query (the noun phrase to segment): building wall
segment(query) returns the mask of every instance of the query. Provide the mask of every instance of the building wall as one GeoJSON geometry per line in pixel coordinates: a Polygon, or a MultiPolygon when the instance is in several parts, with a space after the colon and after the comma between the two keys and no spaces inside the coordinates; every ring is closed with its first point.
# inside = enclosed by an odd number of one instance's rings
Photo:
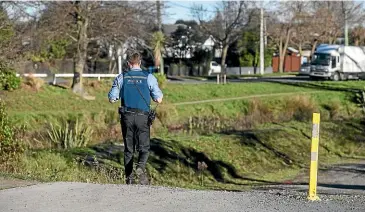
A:
{"type": "MultiPolygon", "coordinates": [[[[300,57],[295,54],[291,54],[293,55],[286,55],[284,61],[284,72],[298,72],[300,68],[301,62],[301,57],[300,57]]],[[[279,72],[279,64],[280,60],[279,56],[273,56],[272,61],[272,66],[273,72],[279,72]]]]}

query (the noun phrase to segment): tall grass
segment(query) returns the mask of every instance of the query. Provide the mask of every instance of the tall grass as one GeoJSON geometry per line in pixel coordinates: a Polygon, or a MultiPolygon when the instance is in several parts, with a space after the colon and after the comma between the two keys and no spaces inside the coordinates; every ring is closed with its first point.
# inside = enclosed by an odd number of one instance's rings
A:
{"type": "Polygon", "coordinates": [[[283,108],[282,109],[283,119],[287,121],[288,121],[293,119],[299,121],[306,121],[311,120],[313,112],[318,112],[318,107],[314,101],[308,96],[302,95],[299,96],[295,96],[290,98],[285,99],[285,103],[283,108]]]}
{"type": "Polygon", "coordinates": [[[47,131],[48,137],[49,140],[60,148],[65,149],[80,147],[84,147],[91,141],[92,137],[93,129],[92,131],[91,127],[84,123],[79,121],[79,119],[76,119],[75,123],[70,123],[66,121],[62,124],[55,124],[49,123],[49,130],[47,131]]]}
{"type": "MultiPolygon", "coordinates": [[[[233,129],[237,130],[252,129],[266,123],[281,123],[295,120],[298,121],[305,122],[311,120],[312,114],[317,111],[319,107],[317,105],[309,96],[295,96],[294,97],[290,97],[277,101],[263,101],[260,99],[254,99],[248,102],[248,106],[246,110],[238,114],[236,118],[227,118],[213,114],[210,116],[202,116],[198,115],[194,116],[190,116],[187,122],[185,125],[189,131],[203,132],[206,133],[231,130],[233,129]]],[[[331,108],[333,115],[338,112],[338,108],[331,108]]]]}

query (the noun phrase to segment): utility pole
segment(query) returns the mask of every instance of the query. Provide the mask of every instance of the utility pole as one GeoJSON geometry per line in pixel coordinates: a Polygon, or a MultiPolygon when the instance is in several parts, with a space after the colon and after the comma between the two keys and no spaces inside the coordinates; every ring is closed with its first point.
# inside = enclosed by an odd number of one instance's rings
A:
{"type": "Polygon", "coordinates": [[[348,46],[349,45],[348,41],[349,43],[348,38],[348,24],[347,17],[347,13],[345,10],[345,24],[344,29],[345,27],[344,31],[345,37],[345,46],[348,46]]]}
{"type": "Polygon", "coordinates": [[[156,0],[157,12],[157,17],[158,31],[162,32],[160,31],[162,31],[161,11],[161,4],[160,0],[156,0]]]}
{"type": "Polygon", "coordinates": [[[266,19],[265,16],[263,22],[264,20],[264,47],[267,47],[267,30],[266,19]]]}
{"type": "MultiPolygon", "coordinates": [[[[160,0],[156,0],[157,14],[157,19],[158,31],[162,33],[162,26],[161,9],[161,4],[160,0]]],[[[164,66],[163,55],[161,51],[160,54],[160,66],[159,64],[160,69],[161,70],[159,70],[161,74],[164,74],[164,66]]]]}
{"type": "Polygon", "coordinates": [[[264,28],[264,15],[263,6],[261,6],[260,13],[260,75],[263,75],[264,73],[264,32],[263,34],[264,28]]]}
{"type": "Polygon", "coordinates": [[[343,15],[344,15],[344,32],[345,46],[348,46],[348,27],[347,12],[348,12],[346,6],[347,4],[346,3],[342,1],[341,3],[343,15]]]}

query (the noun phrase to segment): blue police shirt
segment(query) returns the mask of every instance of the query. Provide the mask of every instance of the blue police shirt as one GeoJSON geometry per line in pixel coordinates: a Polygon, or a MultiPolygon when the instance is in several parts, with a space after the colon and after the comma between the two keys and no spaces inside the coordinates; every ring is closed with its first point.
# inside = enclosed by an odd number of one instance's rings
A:
{"type": "MultiPolygon", "coordinates": [[[[120,74],[114,79],[113,84],[108,94],[109,101],[110,100],[118,100],[123,96],[121,96],[123,92],[122,93],[123,85],[123,74],[120,74]]],[[[149,74],[147,78],[147,82],[150,92],[152,99],[155,100],[163,97],[163,93],[162,92],[158,86],[158,83],[156,77],[151,74],[149,74]]],[[[142,69],[132,69],[129,71],[142,71],[142,69]]]]}

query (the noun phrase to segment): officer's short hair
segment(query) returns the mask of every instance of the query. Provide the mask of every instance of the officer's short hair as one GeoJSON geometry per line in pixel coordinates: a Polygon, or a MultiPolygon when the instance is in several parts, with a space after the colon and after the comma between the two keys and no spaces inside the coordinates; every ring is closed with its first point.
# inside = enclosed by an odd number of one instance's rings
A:
{"type": "Polygon", "coordinates": [[[128,62],[133,65],[135,64],[139,64],[141,61],[141,56],[138,52],[134,52],[130,54],[128,58],[128,62]]]}

